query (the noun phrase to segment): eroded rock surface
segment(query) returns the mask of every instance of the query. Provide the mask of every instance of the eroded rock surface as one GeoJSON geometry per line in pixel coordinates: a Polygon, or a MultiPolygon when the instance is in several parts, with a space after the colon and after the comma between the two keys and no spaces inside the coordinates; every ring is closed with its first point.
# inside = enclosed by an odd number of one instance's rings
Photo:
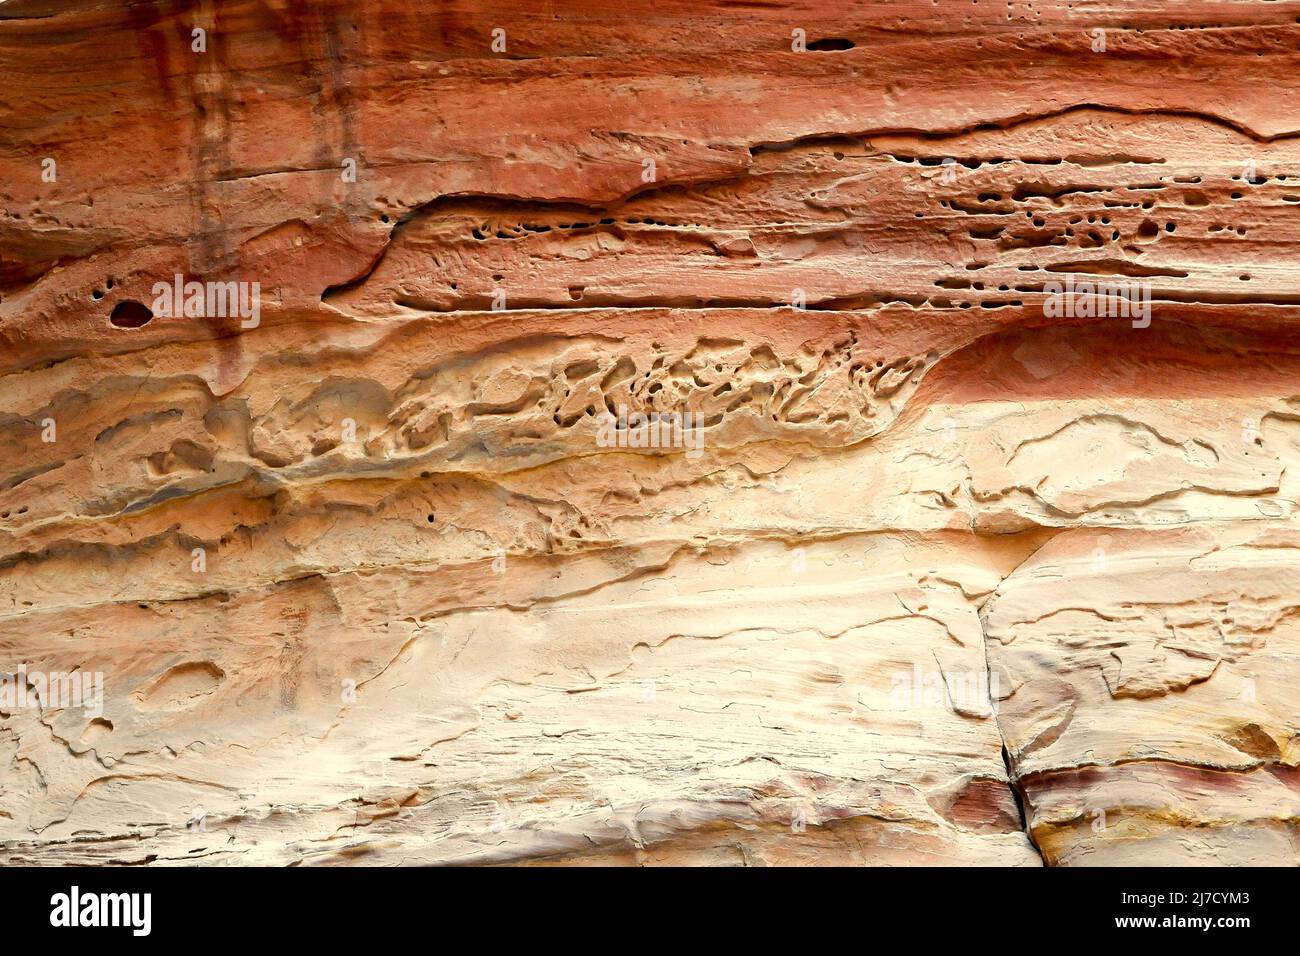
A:
{"type": "Polygon", "coordinates": [[[1300,810],[1300,292],[1300,2],[972,3],[547,3],[0,1],[0,625],[0,813],[0,859],[10,863],[1295,864],[1300,810]],[[183,280],[259,284],[258,315],[163,315],[154,286],[183,280]],[[1134,293],[1149,313],[1100,315],[1069,285],[1134,293]],[[662,442],[619,424],[645,413],[692,416],[662,442]],[[94,700],[64,701],[41,681],[73,674],[94,700]]]}

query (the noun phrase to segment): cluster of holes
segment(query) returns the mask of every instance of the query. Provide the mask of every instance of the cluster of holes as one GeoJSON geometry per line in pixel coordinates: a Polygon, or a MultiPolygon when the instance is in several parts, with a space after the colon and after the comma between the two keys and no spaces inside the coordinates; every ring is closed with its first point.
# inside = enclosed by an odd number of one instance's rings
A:
{"type": "Polygon", "coordinates": [[[1057,166],[1064,163],[1065,159],[1060,157],[1042,158],[1019,157],[1014,159],[999,156],[980,159],[942,156],[915,156],[903,154],[887,154],[892,161],[904,164],[932,167],[942,166],[947,158],[956,163],[974,171],[984,166],[997,166],[1015,163],[1026,165],[1057,166]]]}
{"type": "MultiPolygon", "coordinates": [[[[1068,240],[1078,238],[1085,247],[1101,247],[1108,241],[1105,230],[1087,229],[1077,236],[1072,226],[1082,224],[1083,218],[1075,215],[1070,221],[1072,225],[1046,236],[1007,233],[1004,227],[973,229],[968,233],[975,239],[1000,240],[1004,248],[1068,245],[1068,240]]],[[[1080,162],[1086,165],[1098,165],[1097,161],[1073,160],[1067,157],[1025,158],[992,157],[983,159],[892,154],[890,158],[895,162],[933,167],[955,162],[970,170],[1013,163],[1028,165],[1058,166],[1066,162],[1080,162]]],[[[560,223],[552,225],[522,223],[498,228],[486,222],[472,230],[476,240],[525,238],[528,233],[546,233],[554,229],[577,230],[594,228],[595,222],[560,223]]],[[[1071,192],[1105,192],[1105,187],[1070,187],[1050,191],[1024,184],[1015,188],[1009,198],[1016,203],[1038,198],[1054,199],[1071,192]]],[[[978,209],[952,200],[942,200],[940,205],[973,215],[986,215],[991,211],[1009,214],[1011,210],[978,209]]],[[[1128,156],[1107,156],[1104,165],[1128,163],[1149,165],[1165,163],[1164,159],[1145,159],[1128,156]]],[[[851,40],[826,39],[812,42],[810,49],[853,49],[851,40]]],[[[1203,192],[1188,190],[1182,198],[1186,207],[1203,207],[1211,204],[1203,192]]],[[[1153,209],[1156,201],[1126,202],[1104,200],[1105,208],[1153,209]]],[[[627,218],[624,223],[672,228],[684,226],[651,217],[627,218]]],[[[1160,237],[1160,225],[1148,219],[1143,221],[1138,232],[1138,238],[1150,240],[1160,237]]],[[[1046,229],[1048,224],[1043,212],[1030,210],[1024,213],[1035,229],[1046,229]]],[[[1121,188],[1137,191],[1162,191],[1168,187],[1162,182],[1148,182],[1121,188]]],[[[981,192],[977,202],[984,204],[1002,202],[1005,196],[998,192],[981,192]]],[[[1201,176],[1171,176],[1172,183],[1191,185],[1203,183],[1201,176]]],[[[575,301],[583,298],[585,286],[569,285],[568,297],[575,301]]],[[[1111,218],[1088,215],[1088,224],[1112,226],[1111,218]]],[[[1110,228],[1109,241],[1120,241],[1121,234],[1118,228],[1110,228]]],[[[1285,202],[1300,203],[1300,196],[1288,195],[1282,197],[1285,202]]],[[[1174,233],[1176,223],[1166,221],[1163,232],[1174,233]]],[[[605,217],[598,222],[603,225],[614,225],[615,219],[605,217]]],[[[832,154],[836,160],[844,160],[845,153],[837,150],[832,154]]],[[[1267,177],[1257,176],[1252,184],[1267,182],[1267,177]]],[[[1233,192],[1232,199],[1242,199],[1242,192],[1233,192]]],[[[924,219],[925,212],[915,211],[914,217],[924,219]]],[[[1231,228],[1226,226],[1212,226],[1211,231],[1231,228]]],[[[774,303],[771,308],[783,308],[785,303],[774,303]]],[[[1037,267],[1019,266],[1022,270],[1031,271],[1037,267]]],[[[1241,281],[1250,281],[1250,275],[1241,275],[1241,281]]],[[[1246,230],[1238,228],[1236,234],[1244,236],[1246,230]]],[[[971,308],[972,303],[961,303],[962,308],[971,308]]],[[[1286,180],[1286,175],[1277,175],[1276,180],[1286,180]]],[[[925,305],[937,300],[921,299],[925,305]]],[[[967,269],[984,267],[967,265],[967,269]]]]}
{"type": "MultiPolygon", "coordinates": [[[[520,223],[509,226],[495,227],[486,222],[471,228],[471,234],[477,241],[485,241],[492,237],[505,240],[515,240],[527,238],[529,234],[541,234],[556,230],[582,230],[592,228],[596,225],[613,225],[616,221],[612,218],[601,218],[598,223],[587,222],[557,223],[553,225],[543,224],[520,223]]],[[[666,226],[670,223],[650,223],[666,226]]],[[[630,223],[638,220],[629,220],[630,223]]]]}

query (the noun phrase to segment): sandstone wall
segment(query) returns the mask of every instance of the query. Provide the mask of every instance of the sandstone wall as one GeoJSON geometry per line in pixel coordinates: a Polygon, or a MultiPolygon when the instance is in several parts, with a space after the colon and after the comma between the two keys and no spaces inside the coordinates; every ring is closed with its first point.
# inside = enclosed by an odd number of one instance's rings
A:
{"type": "Polygon", "coordinates": [[[0,671],[102,675],[102,709],[15,694],[0,704],[0,860],[11,863],[1295,864],[1300,803],[1300,288],[1300,2],[887,0],[869,2],[256,0],[4,0],[0,29],[0,671]],[[258,316],[161,315],[153,286],[184,280],[260,283],[258,316]],[[698,446],[606,441],[622,410],[699,415],[698,446]],[[1064,283],[1111,282],[1149,295],[1149,320],[1061,310],[1064,283]]]}

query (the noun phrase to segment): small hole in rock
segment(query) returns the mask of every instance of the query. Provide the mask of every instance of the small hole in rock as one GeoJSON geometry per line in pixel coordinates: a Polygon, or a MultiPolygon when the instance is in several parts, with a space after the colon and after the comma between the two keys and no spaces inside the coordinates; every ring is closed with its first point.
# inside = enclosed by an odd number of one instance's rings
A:
{"type": "Polygon", "coordinates": [[[844,51],[854,49],[855,45],[853,42],[845,38],[826,38],[813,41],[807,43],[806,48],[811,51],[817,51],[821,52],[830,51],[844,51]]]}
{"type": "Polygon", "coordinates": [[[110,321],[114,326],[122,328],[139,328],[151,321],[154,316],[150,309],[139,302],[132,300],[127,300],[116,304],[110,316],[110,321]]]}

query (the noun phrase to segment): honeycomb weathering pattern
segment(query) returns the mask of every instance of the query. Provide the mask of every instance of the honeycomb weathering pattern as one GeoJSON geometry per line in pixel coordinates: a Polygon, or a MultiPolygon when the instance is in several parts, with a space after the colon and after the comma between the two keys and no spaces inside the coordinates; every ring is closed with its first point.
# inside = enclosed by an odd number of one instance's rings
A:
{"type": "Polygon", "coordinates": [[[6,863],[295,864],[1295,864],[1300,847],[1300,335],[1300,2],[887,0],[741,4],[701,0],[539,2],[2,0],[0,36],[0,672],[0,859],[6,863]],[[164,315],[154,287],[174,278],[259,284],[260,315],[164,315]],[[1061,308],[1064,284],[1144,290],[1150,320],[1061,308]],[[73,706],[37,683],[53,674],[102,677],[102,697],[73,706]],[[641,413],[694,416],[662,443],[627,425],[641,413]]]}

